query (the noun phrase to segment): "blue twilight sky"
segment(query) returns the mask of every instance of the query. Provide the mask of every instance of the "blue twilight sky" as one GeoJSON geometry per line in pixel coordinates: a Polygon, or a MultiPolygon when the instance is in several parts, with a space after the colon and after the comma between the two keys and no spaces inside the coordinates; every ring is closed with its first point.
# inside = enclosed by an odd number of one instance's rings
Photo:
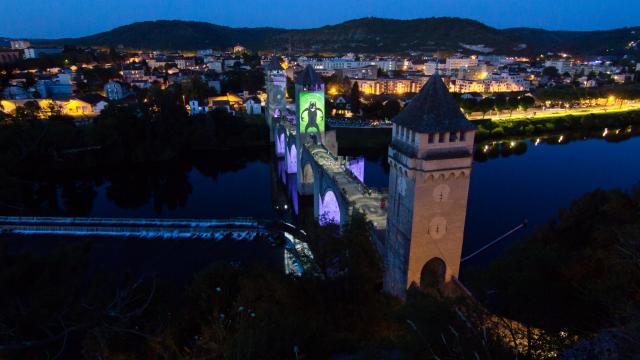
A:
{"type": "Polygon", "coordinates": [[[306,28],[338,23],[349,19],[371,16],[403,19],[436,16],[455,16],[475,19],[498,28],[521,26],[568,30],[582,30],[605,29],[640,25],[640,1],[634,0],[398,0],[174,0],[0,0],[0,36],[42,38],[73,37],[92,34],[137,21],[163,19],[176,19],[205,21],[228,26],[267,26],[291,28],[306,28]]]}

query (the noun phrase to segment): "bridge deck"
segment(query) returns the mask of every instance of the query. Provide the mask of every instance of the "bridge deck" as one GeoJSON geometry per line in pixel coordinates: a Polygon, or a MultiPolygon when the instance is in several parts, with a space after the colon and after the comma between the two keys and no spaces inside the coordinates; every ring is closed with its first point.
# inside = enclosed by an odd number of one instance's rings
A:
{"type": "Polygon", "coordinates": [[[374,227],[378,230],[386,229],[387,212],[383,205],[386,201],[388,194],[369,188],[350,172],[342,161],[332,155],[324,146],[310,143],[306,145],[309,151],[317,164],[321,166],[326,174],[332,178],[349,204],[362,213],[373,223],[374,227]]]}

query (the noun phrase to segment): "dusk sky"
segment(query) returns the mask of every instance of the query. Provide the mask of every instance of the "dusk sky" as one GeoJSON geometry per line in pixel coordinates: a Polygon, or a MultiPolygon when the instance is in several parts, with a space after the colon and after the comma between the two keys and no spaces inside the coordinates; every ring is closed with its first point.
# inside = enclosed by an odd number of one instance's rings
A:
{"type": "Polygon", "coordinates": [[[524,26],[551,29],[576,30],[606,29],[640,25],[640,1],[609,0],[548,0],[526,1],[498,0],[334,0],[310,1],[288,0],[220,1],[214,0],[48,0],[0,0],[0,36],[40,38],[74,37],[93,34],[137,21],[164,19],[196,20],[231,26],[268,26],[290,28],[306,28],[338,23],[350,19],[370,16],[405,19],[410,18],[438,16],[455,16],[475,19],[497,28],[524,26]]]}

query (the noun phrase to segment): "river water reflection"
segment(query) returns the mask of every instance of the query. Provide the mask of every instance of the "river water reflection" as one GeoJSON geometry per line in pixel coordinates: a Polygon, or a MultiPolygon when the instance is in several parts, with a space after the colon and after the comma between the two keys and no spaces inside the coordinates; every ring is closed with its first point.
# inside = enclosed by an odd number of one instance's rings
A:
{"type": "MultiPolygon", "coordinates": [[[[68,174],[49,177],[45,180],[24,185],[22,195],[28,204],[24,211],[4,210],[5,215],[61,215],[109,217],[222,218],[226,217],[283,218],[289,221],[296,221],[291,212],[310,205],[311,201],[297,198],[295,194],[295,175],[287,175],[274,157],[269,147],[230,152],[204,153],[190,158],[151,168],[112,170],[105,174],[68,174]]],[[[560,145],[554,138],[548,142],[528,140],[517,146],[521,154],[484,159],[481,155],[474,164],[471,179],[463,255],[470,253],[514,227],[527,218],[530,224],[528,228],[473,259],[471,265],[485,263],[499,254],[510,244],[523,236],[537,225],[544,223],[582,194],[600,187],[629,189],[640,181],[640,136],[618,142],[609,142],[602,139],[577,140],[560,145]]],[[[389,170],[386,160],[386,147],[366,148],[350,148],[340,143],[341,155],[352,156],[364,156],[364,180],[370,187],[387,188],[389,170]]]]}

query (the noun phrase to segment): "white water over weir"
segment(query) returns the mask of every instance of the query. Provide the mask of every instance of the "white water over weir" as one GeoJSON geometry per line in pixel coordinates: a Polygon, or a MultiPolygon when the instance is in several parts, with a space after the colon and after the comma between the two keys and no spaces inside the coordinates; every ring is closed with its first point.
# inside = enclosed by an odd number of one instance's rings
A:
{"type": "Polygon", "coordinates": [[[314,271],[313,256],[308,246],[302,239],[306,237],[304,233],[291,224],[277,221],[249,219],[191,219],[97,218],[47,217],[0,217],[0,234],[31,235],[51,235],[131,237],[177,239],[209,239],[213,241],[252,241],[257,238],[266,239],[275,245],[277,237],[281,239],[284,252],[284,267],[287,274],[301,275],[306,271],[314,271]]]}
{"type": "Polygon", "coordinates": [[[268,222],[251,219],[162,219],[156,218],[152,219],[136,218],[83,218],[61,217],[0,217],[0,231],[6,232],[44,234],[112,235],[116,236],[131,235],[169,237],[212,236],[216,233],[223,232],[239,232],[266,233],[274,226],[268,222]]]}
{"type": "Polygon", "coordinates": [[[286,238],[304,238],[305,234],[292,225],[284,222],[240,218],[236,219],[166,219],[156,218],[152,219],[138,218],[97,218],[47,217],[0,217],[0,233],[5,233],[21,235],[43,235],[104,236],[160,238],[201,238],[219,241],[223,239],[230,239],[238,241],[251,241],[257,236],[273,237],[281,234],[286,238]]]}

